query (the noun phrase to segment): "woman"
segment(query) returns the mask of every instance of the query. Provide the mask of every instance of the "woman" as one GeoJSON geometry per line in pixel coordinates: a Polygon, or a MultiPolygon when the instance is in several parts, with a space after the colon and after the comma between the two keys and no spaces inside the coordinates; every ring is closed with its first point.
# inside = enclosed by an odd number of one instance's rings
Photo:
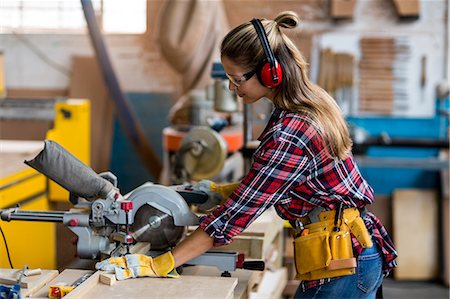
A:
{"type": "Polygon", "coordinates": [[[269,207],[274,206],[279,216],[296,224],[300,236],[295,239],[295,258],[298,277],[302,281],[295,295],[296,298],[374,298],[383,278],[395,265],[396,251],[383,225],[373,214],[365,211],[364,207],[373,202],[373,190],[361,175],[351,155],[351,142],[347,126],[339,108],[331,96],[308,79],[307,66],[300,52],[292,42],[281,30],[295,28],[300,20],[294,12],[282,12],[273,20],[254,20],[239,25],[226,35],[221,46],[222,63],[230,81],[229,88],[240,96],[246,104],[254,103],[264,97],[272,101],[275,108],[267,126],[259,138],[261,143],[255,153],[251,169],[223,204],[201,220],[198,229],[168,253],[155,259],[156,268],[164,268],[164,274],[198,256],[213,246],[227,245],[269,207]],[[331,220],[324,220],[329,216],[331,220]]]}
{"type": "MultiPolygon", "coordinates": [[[[221,57],[224,68],[230,80],[229,88],[240,96],[246,104],[254,103],[264,97],[272,101],[275,108],[268,124],[259,139],[261,143],[255,153],[252,168],[225,202],[210,214],[202,219],[199,228],[189,237],[172,250],[175,261],[175,266],[179,266],[213,247],[227,244],[268,208],[274,206],[279,216],[292,222],[302,218],[318,207],[328,210],[336,210],[341,204],[345,207],[355,207],[363,211],[364,206],[373,202],[373,190],[361,175],[351,155],[351,141],[346,123],[334,99],[321,88],[308,79],[306,62],[292,41],[282,32],[282,28],[290,29],[297,26],[299,19],[295,12],[282,12],[273,20],[260,20],[264,33],[258,32],[254,21],[241,24],[228,33],[221,44],[221,57]],[[268,73],[259,74],[262,64],[267,64],[271,54],[266,51],[271,50],[281,69],[272,70],[269,65],[269,79],[263,77],[268,73]],[[270,49],[265,49],[262,33],[267,37],[270,49]]],[[[372,213],[364,212],[362,218],[373,243],[372,248],[364,248],[352,233],[353,253],[357,259],[356,274],[302,281],[296,293],[295,298],[375,298],[376,291],[381,286],[383,275],[387,275],[395,265],[396,251],[383,225],[372,213]]]]}

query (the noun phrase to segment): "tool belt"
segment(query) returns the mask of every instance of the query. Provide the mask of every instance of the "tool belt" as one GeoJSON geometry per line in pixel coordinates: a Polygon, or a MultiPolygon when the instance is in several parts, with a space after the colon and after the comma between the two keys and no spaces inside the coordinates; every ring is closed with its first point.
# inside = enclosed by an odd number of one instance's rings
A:
{"type": "Polygon", "coordinates": [[[294,254],[296,271],[297,271],[296,279],[303,280],[313,280],[354,274],[356,270],[356,259],[353,253],[352,240],[351,233],[355,236],[363,248],[371,248],[373,245],[371,238],[357,208],[351,208],[343,209],[340,205],[337,210],[323,211],[318,216],[318,221],[302,226],[298,236],[294,240],[294,254]]]}

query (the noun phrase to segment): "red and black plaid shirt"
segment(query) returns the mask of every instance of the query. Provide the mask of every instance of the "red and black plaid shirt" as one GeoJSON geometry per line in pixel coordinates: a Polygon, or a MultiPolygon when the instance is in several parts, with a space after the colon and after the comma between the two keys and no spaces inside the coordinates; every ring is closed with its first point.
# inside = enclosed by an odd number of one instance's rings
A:
{"type": "MultiPolygon", "coordinates": [[[[243,231],[259,216],[273,205],[281,218],[292,221],[307,214],[316,207],[323,207],[328,210],[335,209],[338,203],[342,202],[347,207],[356,207],[361,208],[373,202],[373,190],[362,176],[351,155],[345,160],[334,159],[328,154],[316,123],[309,116],[277,109],[274,110],[268,124],[259,138],[261,142],[254,155],[254,159],[251,169],[225,203],[207,216],[201,219],[200,227],[214,239],[214,246],[226,245],[232,242],[232,238],[243,231]]],[[[378,218],[370,213],[366,213],[363,218],[368,229],[375,243],[381,248],[384,259],[384,271],[386,276],[392,268],[396,266],[395,261],[397,254],[388,233],[378,218]]],[[[315,281],[303,282],[301,286],[305,289],[327,282],[331,279],[324,279],[315,281]]],[[[363,249],[354,236],[353,241],[355,251],[358,255],[363,249]]]]}

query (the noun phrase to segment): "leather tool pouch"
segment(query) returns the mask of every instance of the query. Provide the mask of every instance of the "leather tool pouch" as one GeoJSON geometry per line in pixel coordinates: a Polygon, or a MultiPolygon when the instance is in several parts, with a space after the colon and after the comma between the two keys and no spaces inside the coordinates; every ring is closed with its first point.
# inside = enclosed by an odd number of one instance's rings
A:
{"type": "Polygon", "coordinates": [[[359,215],[359,210],[352,208],[343,210],[342,220],[338,231],[332,230],[335,226],[333,219],[335,211],[330,211],[322,212],[319,216],[320,221],[306,225],[304,228],[309,230],[309,234],[300,236],[294,239],[294,249],[295,263],[297,274],[296,279],[303,280],[313,280],[354,274],[356,267],[356,259],[353,254],[352,240],[350,232],[354,234],[363,247],[371,247],[372,244],[369,235],[362,219],[359,215]],[[361,241],[366,242],[364,246],[361,241]],[[357,231],[360,237],[355,232],[357,231]]]}
{"type": "Polygon", "coordinates": [[[295,260],[297,273],[302,275],[328,266],[331,260],[331,253],[329,243],[329,231],[314,232],[314,233],[299,237],[295,239],[294,244],[295,260]]]}

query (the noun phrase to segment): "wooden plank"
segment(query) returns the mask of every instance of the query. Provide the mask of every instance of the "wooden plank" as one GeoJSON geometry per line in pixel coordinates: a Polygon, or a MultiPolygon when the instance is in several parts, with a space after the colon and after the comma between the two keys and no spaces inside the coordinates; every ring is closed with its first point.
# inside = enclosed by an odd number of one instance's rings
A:
{"type": "Polygon", "coordinates": [[[116,279],[115,274],[109,273],[101,273],[99,279],[102,284],[103,284],[111,286],[112,285],[116,283],[116,279]]]}
{"type": "Polygon", "coordinates": [[[402,17],[419,17],[420,12],[419,1],[420,0],[393,0],[395,5],[396,10],[399,16],[402,17]]]}
{"type": "MultiPolygon", "coordinates": [[[[100,282],[99,278],[103,271],[98,271],[94,273],[89,277],[89,278],[77,287],[74,290],[64,297],[69,299],[72,298],[96,298],[93,296],[87,295],[91,290],[100,285],[102,285],[100,282]]],[[[122,293],[123,297],[124,293],[122,293]]],[[[138,296],[139,297],[134,297],[136,298],[140,297],[138,296]]]]}
{"type": "Polygon", "coordinates": [[[393,83],[388,81],[384,81],[372,80],[370,81],[362,81],[360,85],[360,86],[362,89],[369,88],[373,88],[377,90],[387,91],[386,92],[392,91],[393,83]]]}
{"type": "MultiPolygon", "coordinates": [[[[46,283],[50,281],[57,276],[59,272],[56,270],[42,270],[42,273],[39,275],[30,276],[26,277],[22,277],[22,281],[25,285],[21,290],[21,295],[24,297],[29,297],[35,293],[43,287],[46,283]]],[[[10,284],[14,284],[17,281],[19,273],[22,269],[0,269],[0,277],[10,279],[10,284]]],[[[5,281],[1,283],[6,283],[5,281]]]]}
{"type": "MultiPolygon", "coordinates": [[[[253,271],[241,269],[237,269],[235,272],[231,272],[231,276],[238,279],[238,282],[235,288],[234,293],[234,299],[244,299],[249,298],[251,290],[259,283],[263,275],[263,271],[253,271]]],[[[196,276],[203,276],[220,277],[221,273],[219,269],[215,267],[205,266],[191,266],[183,268],[183,275],[196,276]]]]}
{"type": "MultiPolygon", "coordinates": [[[[441,252],[443,253],[442,259],[443,259],[442,279],[445,285],[450,286],[450,247],[449,243],[450,235],[449,206],[450,196],[450,192],[449,187],[450,183],[450,175],[448,167],[447,169],[440,172],[441,180],[441,187],[442,185],[441,193],[442,199],[440,208],[441,210],[441,217],[442,221],[440,224],[442,228],[442,248],[441,252]]],[[[448,150],[441,150],[439,154],[439,160],[449,161],[450,154],[448,150]]]]}
{"type": "Polygon", "coordinates": [[[370,96],[377,97],[382,97],[391,100],[394,96],[394,92],[391,90],[380,90],[373,88],[369,88],[365,87],[360,89],[360,96],[363,97],[372,97],[370,96]]]}
{"type": "Polygon", "coordinates": [[[394,78],[392,73],[382,73],[367,71],[362,70],[361,69],[360,74],[361,81],[368,80],[372,80],[376,79],[381,80],[391,80],[391,82],[394,78]]]}
{"type": "Polygon", "coordinates": [[[355,5],[356,5],[356,0],[331,0],[330,5],[330,13],[331,17],[336,18],[352,18],[355,5]]]}
{"type": "Polygon", "coordinates": [[[364,102],[360,104],[362,109],[386,111],[391,111],[393,106],[391,103],[387,104],[375,102],[364,102]]]}
{"type": "Polygon", "coordinates": [[[392,37],[378,37],[380,38],[374,37],[363,37],[362,39],[361,37],[360,43],[363,45],[376,45],[383,44],[394,45],[395,43],[395,39],[392,37]]]}
{"type": "Polygon", "coordinates": [[[394,273],[395,278],[401,280],[427,280],[436,279],[438,272],[438,222],[437,195],[434,190],[408,189],[399,189],[394,191],[392,200],[393,204],[393,230],[394,236],[393,240],[398,252],[398,266],[394,273]]]}
{"type": "Polygon", "coordinates": [[[168,299],[191,298],[204,298],[233,299],[233,295],[238,279],[226,277],[186,276],[183,275],[178,278],[164,278],[146,277],[117,281],[114,285],[110,286],[100,283],[99,278],[101,271],[97,271],[87,280],[63,298],[69,299],[74,298],[118,299],[129,298],[163,298],[168,299]]]}
{"type": "MultiPolygon", "coordinates": [[[[449,226],[450,225],[449,218],[449,197],[443,197],[442,202],[442,208],[441,210],[443,223],[442,224],[443,251],[442,249],[443,255],[443,281],[447,288],[450,284],[450,255],[449,237],[450,233],[449,226]]],[[[447,177],[448,179],[448,174],[447,177]]]]}
{"type": "MultiPolygon", "coordinates": [[[[17,283],[18,283],[18,278],[14,278],[5,276],[0,276],[0,283],[3,284],[9,285],[13,285],[17,283]]],[[[29,283],[27,282],[21,281],[20,283],[20,287],[23,288],[27,288],[29,287],[29,283]]]]}
{"type": "Polygon", "coordinates": [[[365,68],[368,69],[381,70],[392,71],[393,69],[392,62],[388,62],[380,63],[377,61],[371,61],[361,60],[360,65],[359,63],[360,68],[365,69],[365,68]]]}
{"type": "Polygon", "coordinates": [[[258,286],[257,290],[251,292],[251,299],[276,298],[281,298],[285,287],[287,283],[287,268],[281,268],[274,271],[264,271],[264,274],[258,286]]]}
{"type": "Polygon", "coordinates": [[[67,269],[63,271],[58,275],[51,280],[47,282],[44,286],[35,292],[32,296],[32,298],[48,298],[48,291],[50,286],[57,285],[71,285],[77,280],[84,275],[93,273],[93,271],[89,270],[69,269],[67,269]]]}

